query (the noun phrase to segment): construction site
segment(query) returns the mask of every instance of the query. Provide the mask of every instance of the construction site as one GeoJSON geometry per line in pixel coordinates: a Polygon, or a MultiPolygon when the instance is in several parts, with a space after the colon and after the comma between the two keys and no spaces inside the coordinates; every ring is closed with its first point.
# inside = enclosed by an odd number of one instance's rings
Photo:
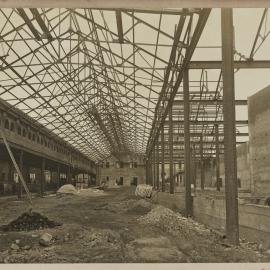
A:
{"type": "Polygon", "coordinates": [[[32,7],[9,5],[7,0],[5,6],[0,8],[0,263],[229,263],[270,262],[270,26],[268,8],[145,8],[73,6],[53,7],[40,5],[32,7]]]}

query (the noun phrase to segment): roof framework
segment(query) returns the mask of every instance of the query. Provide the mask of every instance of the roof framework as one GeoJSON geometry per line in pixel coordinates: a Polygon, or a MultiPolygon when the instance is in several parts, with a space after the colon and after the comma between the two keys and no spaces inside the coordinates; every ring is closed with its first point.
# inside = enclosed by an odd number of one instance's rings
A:
{"type": "MultiPolygon", "coordinates": [[[[211,9],[183,9],[165,10],[93,9],[18,8],[18,9],[0,9],[0,60],[1,64],[0,75],[0,97],[21,110],[94,160],[102,160],[112,155],[116,156],[121,153],[150,154],[163,126],[166,134],[169,108],[173,105],[173,112],[175,147],[181,147],[181,134],[183,134],[183,95],[182,82],[183,70],[189,67],[191,59],[206,25],[211,9]]],[[[213,80],[203,67],[214,63],[204,61],[199,68],[196,79],[190,82],[191,134],[195,146],[203,133],[206,147],[204,151],[205,155],[212,155],[215,148],[214,124],[221,122],[219,129],[221,142],[223,130],[222,101],[222,76],[218,66],[213,80]]],[[[248,65],[264,39],[260,32],[269,12],[265,8],[250,56],[246,59],[236,51],[235,58],[248,65]]],[[[237,123],[239,137],[247,136],[247,130],[240,128],[247,125],[246,119],[237,123]]],[[[239,106],[245,106],[245,101],[239,100],[239,106]]],[[[269,62],[257,64],[269,66],[269,62]]],[[[216,48],[209,45],[208,48],[216,48]]]]}

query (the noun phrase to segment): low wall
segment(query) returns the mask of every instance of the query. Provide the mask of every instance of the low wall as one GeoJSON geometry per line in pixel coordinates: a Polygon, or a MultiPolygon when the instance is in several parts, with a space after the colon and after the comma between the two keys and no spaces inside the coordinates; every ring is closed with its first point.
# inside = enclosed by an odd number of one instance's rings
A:
{"type": "MultiPolygon", "coordinates": [[[[239,204],[239,215],[240,237],[250,241],[263,242],[270,242],[270,207],[266,206],[249,204],[239,204]]],[[[226,215],[225,208],[225,199],[223,193],[212,191],[201,191],[196,193],[193,199],[193,211],[194,219],[214,229],[225,232],[225,219],[226,215]]],[[[180,213],[185,213],[185,202],[184,193],[174,194],[165,193],[159,192],[155,197],[156,202],[180,213]]]]}

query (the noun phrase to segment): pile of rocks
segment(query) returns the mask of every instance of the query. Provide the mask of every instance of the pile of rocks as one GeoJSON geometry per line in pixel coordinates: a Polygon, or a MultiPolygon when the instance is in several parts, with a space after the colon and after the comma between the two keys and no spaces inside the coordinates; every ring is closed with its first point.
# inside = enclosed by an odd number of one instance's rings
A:
{"type": "Polygon", "coordinates": [[[47,228],[52,228],[63,225],[59,223],[51,220],[45,216],[41,215],[40,213],[34,212],[28,211],[30,212],[26,212],[21,215],[16,219],[10,222],[9,224],[1,226],[1,229],[5,231],[26,231],[42,229],[47,228]]]}
{"type": "Polygon", "coordinates": [[[197,233],[203,235],[210,234],[210,230],[205,227],[205,226],[194,221],[192,219],[186,218],[175,212],[165,207],[161,206],[156,206],[147,214],[143,216],[138,219],[140,223],[152,225],[160,228],[165,231],[169,232],[173,234],[177,234],[180,232],[182,236],[188,237],[192,234],[197,233]]]}

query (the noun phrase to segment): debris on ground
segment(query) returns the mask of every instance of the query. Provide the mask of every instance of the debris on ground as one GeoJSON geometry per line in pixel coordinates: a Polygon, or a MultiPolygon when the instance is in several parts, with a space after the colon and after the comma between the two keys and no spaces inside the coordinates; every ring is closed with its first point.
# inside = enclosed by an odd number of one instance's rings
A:
{"type": "Polygon", "coordinates": [[[93,248],[95,247],[99,247],[99,248],[103,246],[104,247],[110,245],[110,246],[119,243],[120,239],[120,237],[119,233],[115,232],[114,231],[105,229],[101,230],[92,228],[90,231],[90,232],[85,233],[83,239],[83,245],[89,247],[93,248]]]}
{"type": "Polygon", "coordinates": [[[66,194],[74,194],[74,195],[78,193],[78,192],[74,186],[70,184],[67,184],[62,186],[57,190],[57,194],[59,195],[66,194]]]}
{"type": "Polygon", "coordinates": [[[152,194],[152,191],[153,187],[149,185],[143,184],[141,184],[137,186],[135,191],[135,195],[143,198],[150,198],[152,194]]]}
{"type": "Polygon", "coordinates": [[[41,215],[40,213],[28,211],[19,216],[18,218],[10,222],[9,224],[1,226],[2,231],[26,231],[42,229],[47,228],[53,228],[57,226],[61,226],[61,224],[57,222],[51,220],[45,216],[41,215]]]}
{"type": "Polygon", "coordinates": [[[166,261],[170,261],[171,263],[176,262],[187,262],[186,257],[168,238],[161,236],[157,237],[152,237],[142,238],[136,239],[128,243],[124,251],[125,253],[125,257],[127,257],[129,261],[134,262],[152,262],[156,263],[166,261]]]}
{"type": "Polygon", "coordinates": [[[20,248],[17,244],[13,243],[12,243],[10,248],[13,250],[19,250],[20,248]]]}
{"type": "Polygon", "coordinates": [[[129,214],[133,214],[135,215],[139,214],[143,215],[148,213],[152,208],[153,207],[152,203],[144,199],[140,199],[140,200],[135,201],[129,205],[129,206],[126,212],[129,214]]]}
{"type": "MultiPolygon", "coordinates": [[[[178,213],[153,203],[149,200],[134,196],[135,187],[134,188],[109,191],[104,192],[105,196],[94,196],[95,192],[84,190],[77,196],[64,197],[60,199],[56,197],[35,198],[35,207],[36,211],[48,216],[53,220],[60,221],[64,224],[60,227],[51,228],[41,231],[16,231],[0,232],[0,263],[102,263],[178,262],[188,263],[193,262],[201,263],[212,262],[269,262],[270,254],[270,245],[263,243],[244,243],[242,238],[241,245],[236,247],[228,244],[227,240],[218,235],[190,218],[185,218],[178,213]],[[49,246],[40,244],[40,237],[45,233],[51,234],[48,240],[49,246]]],[[[0,209],[0,222],[13,219],[15,213],[24,212],[25,207],[12,204],[7,199],[5,206],[0,209]]]]}
{"type": "Polygon", "coordinates": [[[39,240],[39,244],[42,246],[46,246],[46,247],[50,245],[53,237],[52,236],[52,235],[48,233],[44,233],[44,235],[43,233],[39,240]]]}
{"type": "Polygon", "coordinates": [[[159,205],[153,208],[148,214],[144,216],[139,218],[139,221],[144,224],[149,224],[160,228],[166,231],[171,233],[175,232],[179,232],[179,231],[187,237],[191,234],[194,234],[194,231],[201,235],[205,235],[205,236],[210,234],[210,230],[205,227],[204,225],[200,224],[193,220],[188,218],[183,217],[182,215],[171,210],[165,207],[159,205]]]}

